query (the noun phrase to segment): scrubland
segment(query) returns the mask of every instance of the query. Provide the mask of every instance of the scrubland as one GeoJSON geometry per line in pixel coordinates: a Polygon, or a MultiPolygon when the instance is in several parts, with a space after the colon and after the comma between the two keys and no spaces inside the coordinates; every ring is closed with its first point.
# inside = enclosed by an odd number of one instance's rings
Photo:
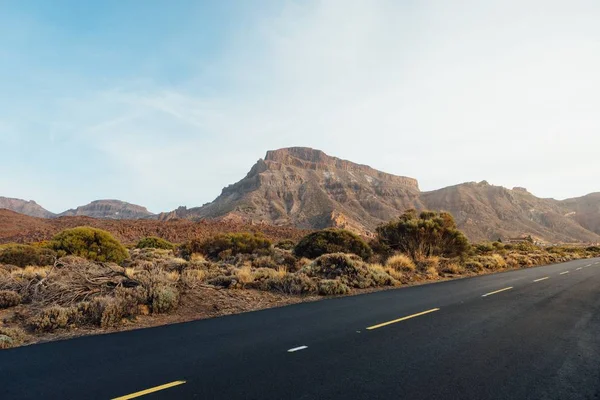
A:
{"type": "Polygon", "coordinates": [[[0,245],[0,348],[8,348],[51,339],[162,324],[229,314],[333,296],[356,294],[383,288],[389,288],[599,256],[600,247],[539,247],[526,240],[515,244],[497,242],[472,244],[457,230],[451,215],[443,213],[409,211],[397,219],[378,228],[377,237],[369,243],[348,231],[329,229],[311,233],[296,243],[289,240],[273,243],[259,233],[221,234],[205,239],[176,244],[157,237],[145,238],[126,247],[105,231],[87,227],[68,229],[56,235],[50,242],[0,245]]]}

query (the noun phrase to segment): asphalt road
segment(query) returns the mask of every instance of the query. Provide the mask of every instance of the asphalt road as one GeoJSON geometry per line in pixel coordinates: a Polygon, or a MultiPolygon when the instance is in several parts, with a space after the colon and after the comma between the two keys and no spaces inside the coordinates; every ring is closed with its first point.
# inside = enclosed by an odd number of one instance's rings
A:
{"type": "Polygon", "coordinates": [[[214,319],[106,335],[87,337],[0,351],[0,399],[110,399],[157,390],[142,399],[571,399],[600,399],[600,259],[594,259],[367,294],[308,303],[214,319]]]}

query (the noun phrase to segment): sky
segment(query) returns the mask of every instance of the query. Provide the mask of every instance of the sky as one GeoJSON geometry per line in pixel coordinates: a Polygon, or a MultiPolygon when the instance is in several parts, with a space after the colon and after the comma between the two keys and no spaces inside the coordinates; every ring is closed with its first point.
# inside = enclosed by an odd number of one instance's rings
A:
{"type": "Polygon", "coordinates": [[[216,198],[224,187],[241,179],[267,150],[293,146],[306,146],[387,172],[419,179],[421,190],[432,190],[462,182],[483,180],[506,187],[523,186],[539,197],[569,198],[600,190],[600,1],[507,0],[465,1],[338,0],[268,1],[107,0],[95,2],[74,0],[0,0],[0,195],[34,200],[55,213],[99,199],[118,199],[145,206],[154,212],[169,211],[181,205],[197,207],[216,198]]]}

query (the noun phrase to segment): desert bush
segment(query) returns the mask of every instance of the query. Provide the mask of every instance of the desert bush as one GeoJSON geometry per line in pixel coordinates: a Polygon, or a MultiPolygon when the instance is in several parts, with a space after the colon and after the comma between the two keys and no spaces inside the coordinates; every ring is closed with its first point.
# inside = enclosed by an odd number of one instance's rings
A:
{"type": "Polygon", "coordinates": [[[475,251],[480,254],[488,254],[494,251],[495,247],[491,243],[485,242],[483,243],[479,243],[475,245],[474,246],[475,251]]]}
{"type": "Polygon", "coordinates": [[[256,268],[268,268],[277,269],[278,265],[275,261],[271,256],[262,256],[255,258],[252,262],[252,266],[256,268]]]}
{"type": "Polygon", "coordinates": [[[414,259],[422,257],[436,256],[455,257],[462,256],[471,248],[467,239],[457,228],[456,224],[451,214],[443,212],[439,213],[429,211],[423,212],[419,215],[413,210],[408,210],[399,219],[377,227],[378,240],[384,245],[394,250],[407,254],[414,259]]]}
{"type": "Polygon", "coordinates": [[[184,288],[191,289],[195,289],[205,281],[207,277],[207,271],[200,269],[187,269],[182,272],[181,277],[181,283],[184,288]]]}
{"type": "Polygon", "coordinates": [[[465,269],[471,272],[475,273],[479,273],[484,271],[484,267],[482,263],[476,260],[472,259],[467,259],[465,262],[465,269]]]}
{"type": "Polygon", "coordinates": [[[136,248],[141,249],[145,248],[149,248],[169,250],[174,250],[176,247],[176,245],[164,239],[157,237],[147,237],[143,238],[137,243],[136,248]]]}
{"type": "Polygon", "coordinates": [[[440,258],[436,256],[431,256],[423,258],[418,261],[417,266],[418,271],[426,275],[430,279],[438,277],[438,270],[440,267],[440,258]]]}
{"type": "Polygon", "coordinates": [[[321,295],[342,295],[350,293],[350,288],[339,280],[324,279],[318,282],[318,293],[321,295]]]}
{"type": "Polygon", "coordinates": [[[57,255],[53,250],[46,248],[20,244],[8,244],[0,246],[0,263],[14,265],[19,267],[34,266],[44,266],[53,264],[57,255]]]}
{"type": "Polygon", "coordinates": [[[459,264],[450,262],[451,263],[445,263],[440,266],[439,271],[440,272],[447,274],[451,274],[456,275],[462,274],[465,272],[465,268],[459,264]]]}
{"type": "Polygon", "coordinates": [[[67,255],[76,255],[93,261],[121,263],[130,256],[127,249],[122,245],[108,232],[99,229],[88,227],[75,227],[77,228],[67,229],[61,232],[54,237],[51,244],[52,248],[60,254],[67,255]]]}
{"type": "Polygon", "coordinates": [[[275,245],[275,249],[276,248],[284,250],[293,250],[296,244],[297,243],[292,240],[287,239],[279,242],[275,245]]]}
{"type": "Polygon", "coordinates": [[[74,323],[77,318],[77,309],[70,307],[63,307],[55,305],[42,310],[37,314],[29,319],[29,325],[37,332],[52,332],[58,329],[63,329],[74,323]]]}
{"type": "Polygon", "coordinates": [[[332,254],[325,254],[319,257],[312,263],[300,270],[309,276],[321,279],[338,279],[343,283],[351,287],[358,288],[366,288],[374,286],[379,286],[395,284],[395,280],[383,269],[375,269],[371,268],[358,256],[354,254],[334,253],[332,254]]]}
{"type": "Polygon", "coordinates": [[[309,277],[302,273],[295,273],[293,274],[287,274],[282,277],[271,278],[267,280],[264,286],[265,290],[270,290],[286,294],[297,295],[308,294],[317,292],[317,284],[309,277]]]}
{"type": "Polygon", "coordinates": [[[593,253],[597,253],[596,254],[600,253],[600,246],[590,246],[586,248],[586,251],[593,253]]]}
{"type": "Polygon", "coordinates": [[[178,306],[179,302],[179,293],[177,289],[173,287],[164,285],[166,286],[160,286],[154,289],[153,293],[152,298],[151,308],[153,313],[167,313],[173,310],[178,306]]]}
{"type": "Polygon", "coordinates": [[[0,290],[0,309],[2,309],[16,306],[20,304],[23,298],[17,292],[9,290],[0,290]]]}
{"type": "Polygon", "coordinates": [[[223,259],[229,256],[234,256],[238,254],[250,254],[255,253],[268,254],[271,246],[271,241],[265,237],[260,233],[231,233],[227,234],[220,234],[202,241],[194,240],[187,243],[182,250],[184,254],[189,254],[200,253],[213,259],[219,258],[223,259]]]}
{"type": "Polygon", "coordinates": [[[397,271],[406,272],[412,272],[416,270],[416,266],[413,260],[409,257],[403,254],[396,254],[388,259],[386,262],[386,267],[390,267],[397,271]]]}
{"type": "Polygon", "coordinates": [[[304,257],[313,259],[325,254],[340,253],[350,253],[355,254],[365,260],[372,256],[373,253],[370,247],[357,235],[349,231],[337,229],[326,229],[320,231],[314,232],[301,239],[294,249],[294,254],[298,257],[304,257]]]}
{"type": "Polygon", "coordinates": [[[25,332],[19,328],[15,327],[16,328],[12,328],[4,327],[0,326],[0,349],[6,349],[18,346],[24,343],[26,336],[25,332]]]}
{"type": "Polygon", "coordinates": [[[394,286],[400,283],[386,270],[386,268],[379,264],[365,264],[369,274],[369,278],[373,281],[373,286],[394,286]]]}

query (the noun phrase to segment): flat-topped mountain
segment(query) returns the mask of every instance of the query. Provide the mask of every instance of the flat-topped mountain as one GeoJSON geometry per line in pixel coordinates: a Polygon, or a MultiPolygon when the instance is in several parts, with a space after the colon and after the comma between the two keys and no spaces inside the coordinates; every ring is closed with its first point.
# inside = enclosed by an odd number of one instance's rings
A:
{"type": "Polygon", "coordinates": [[[103,219],[142,219],[154,217],[154,214],[150,212],[144,207],[118,200],[97,200],[86,205],[71,209],[60,214],[59,216],[85,216],[103,219]]]}
{"type": "Polygon", "coordinates": [[[6,209],[22,214],[35,217],[46,218],[51,218],[56,215],[45,209],[39,205],[34,201],[28,201],[20,199],[4,197],[0,196],[0,209],[6,209]]]}

